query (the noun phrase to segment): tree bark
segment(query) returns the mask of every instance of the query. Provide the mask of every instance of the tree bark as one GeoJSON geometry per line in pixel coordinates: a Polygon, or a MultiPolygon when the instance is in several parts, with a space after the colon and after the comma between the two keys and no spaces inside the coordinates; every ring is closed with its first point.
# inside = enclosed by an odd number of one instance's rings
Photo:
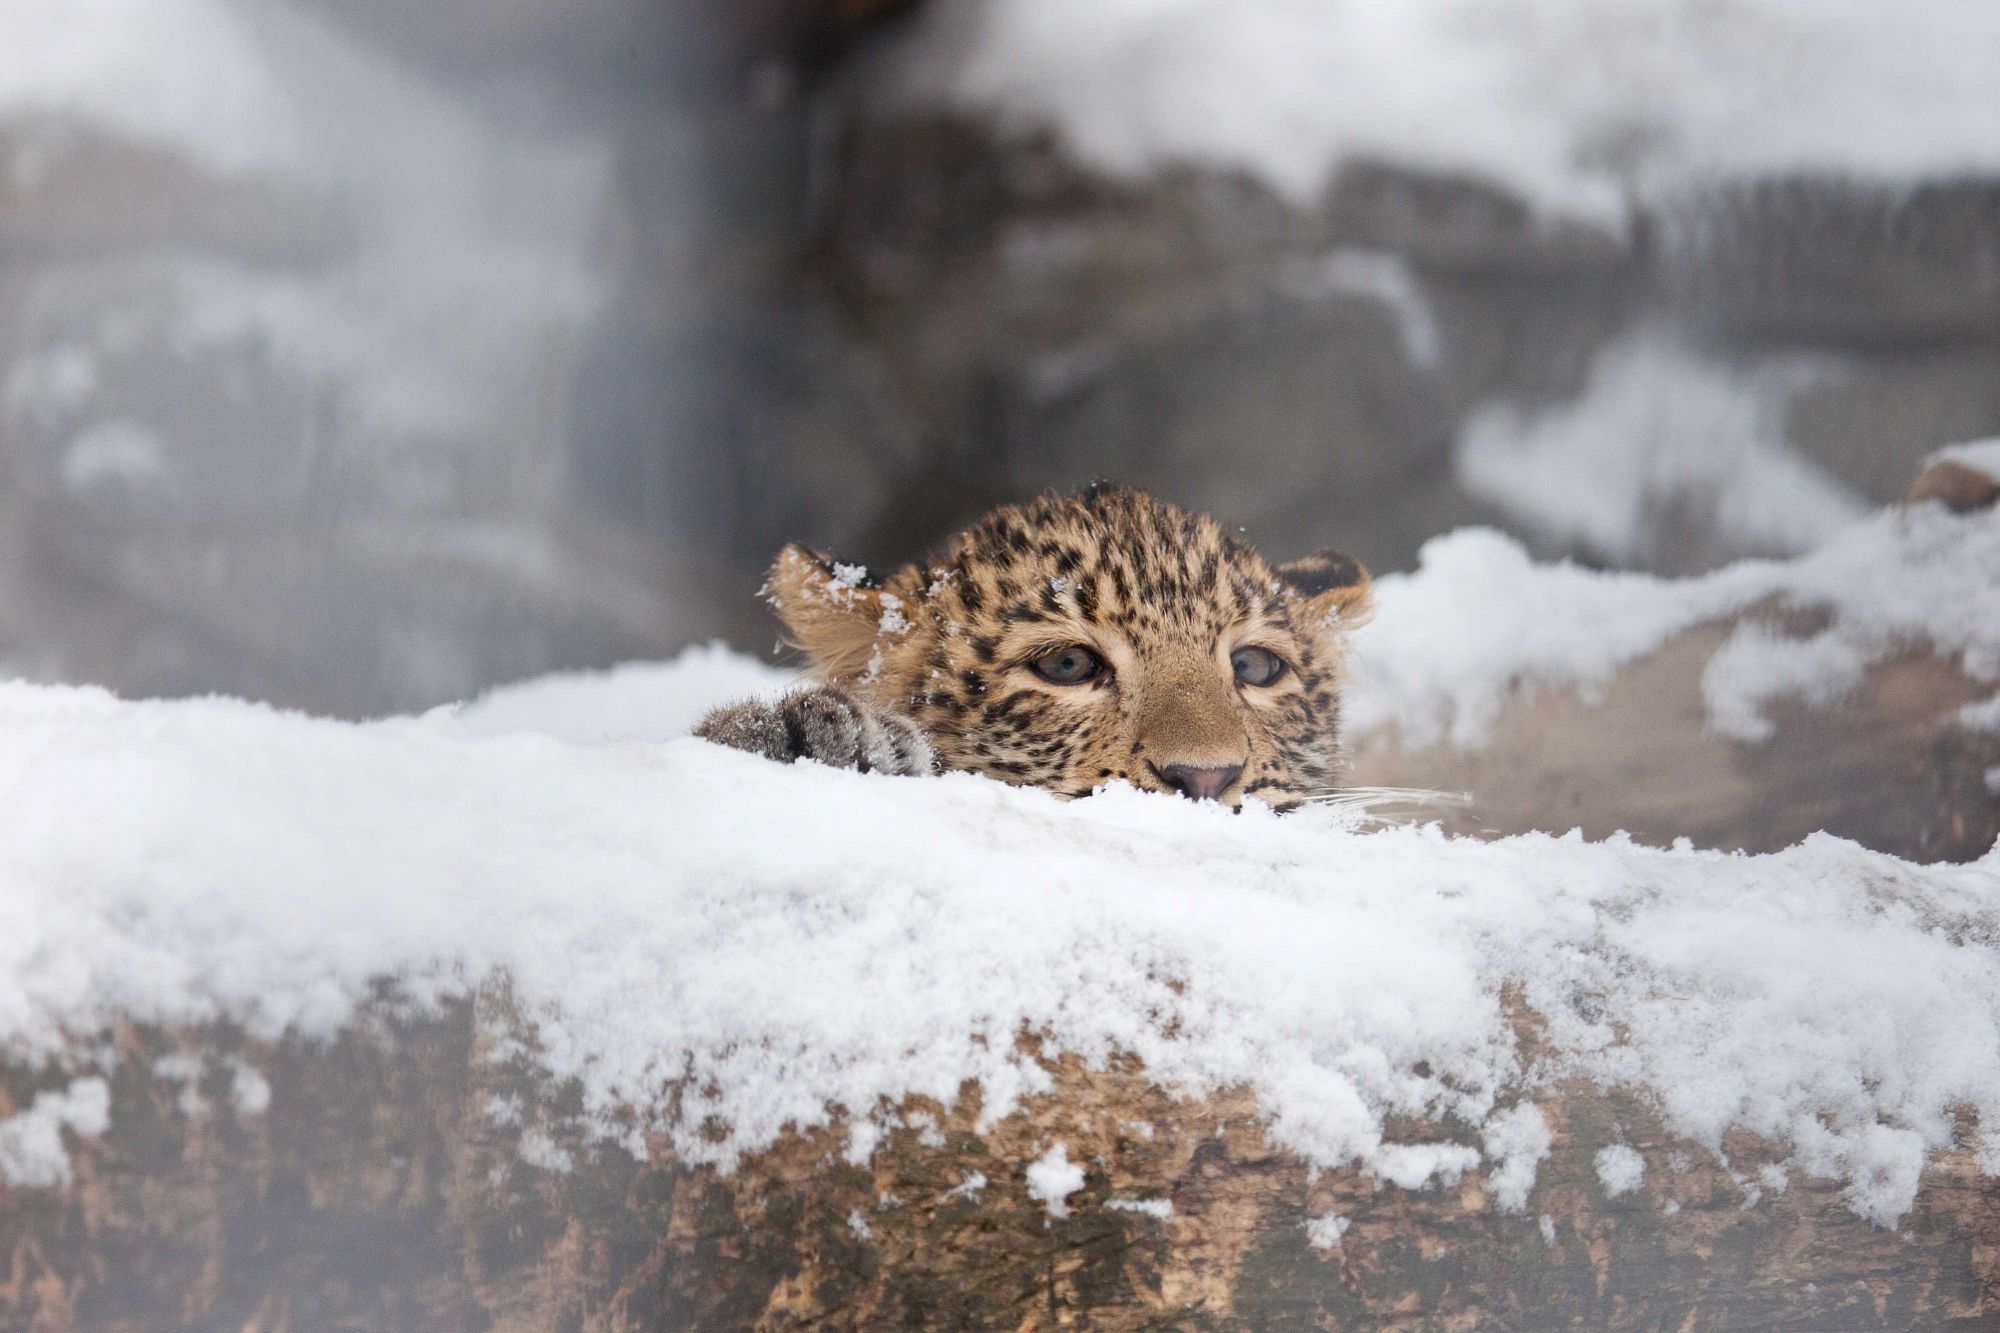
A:
{"type": "MultiPolygon", "coordinates": [[[[1132,1064],[1097,1071],[1054,1057],[1055,1089],[982,1131],[972,1087],[950,1108],[913,1102],[864,1163],[850,1162],[844,1125],[788,1137],[728,1174],[678,1163],[658,1142],[645,1163],[569,1128],[576,1091],[547,1085],[521,1056],[493,1059],[494,1005],[462,1003],[429,1017],[377,1018],[329,1045],[256,1045],[225,1029],[120,1032],[110,1133],[71,1146],[73,1178],[62,1189],[0,1193],[0,1328],[28,1330],[588,1329],[1015,1328],[1991,1328],[2000,1316],[2000,1188],[1962,1147],[1932,1159],[1915,1209],[1893,1231],[1870,1226],[1825,1182],[1795,1179],[1782,1192],[1750,1184],[1767,1147],[1747,1137],[1726,1143],[1728,1160],[1667,1135],[1642,1099],[1575,1083],[1540,1100],[1555,1140],[1523,1212],[1504,1212],[1479,1173],[1451,1188],[1409,1192],[1345,1170],[1317,1174],[1267,1141],[1247,1094],[1176,1100],[1132,1064]],[[1086,1175],[1059,1218],[1028,1190],[1026,1167],[1059,1142],[1086,1175]],[[194,1050],[207,1056],[200,1111],[149,1071],[157,1056],[194,1050]],[[1644,1184],[1613,1199],[1596,1176],[1594,1153],[1618,1141],[1645,1160],[1644,1184]],[[274,1095],[258,1115],[229,1105],[230,1056],[265,1072],[274,1095]],[[1338,1241],[1313,1233],[1308,1221],[1345,1218],[1338,1241]]],[[[13,1074],[6,1088],[25,1103],[29,1080],[13,1074]]],[[[1437,1126],[1400,1125],[1404,1137],[1441,1133],[1437,1126]]]]}

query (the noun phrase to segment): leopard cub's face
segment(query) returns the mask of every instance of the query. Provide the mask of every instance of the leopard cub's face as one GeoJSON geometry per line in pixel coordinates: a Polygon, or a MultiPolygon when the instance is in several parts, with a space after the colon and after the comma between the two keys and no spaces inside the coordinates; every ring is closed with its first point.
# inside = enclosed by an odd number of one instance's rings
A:
{"type": "Polygon", "coordinates": [[[1283,809],[1332,790],[1338,778],[1339,675],[1344,632],[1367,612],[1368,576],[1351,560],[1328,552],[1275,569],[1209,519],[1137,493],[1100,486],[1075,497],[1050,497],[998,510],[953,541],[944,560],[881,579],[795,546],[780,554],[766,593],[822,678],[879,708],[905,713],[928,732],[944,765],[1076,797],[1113,780],[1238,806],[1248,796],[1283,809]]]}

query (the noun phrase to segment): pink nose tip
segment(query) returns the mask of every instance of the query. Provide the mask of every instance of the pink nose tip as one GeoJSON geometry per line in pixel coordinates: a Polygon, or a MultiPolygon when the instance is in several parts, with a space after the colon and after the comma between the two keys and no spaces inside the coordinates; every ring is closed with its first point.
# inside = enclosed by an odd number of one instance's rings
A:
{"type": "Polygon", "coordinates": [[[1197,800],[1216,800],[1243,772],[1242,765],[1203,767],[1172,763],[1159,770],[1160,775],[1167,785],[1184,796],[1197,800]]]}

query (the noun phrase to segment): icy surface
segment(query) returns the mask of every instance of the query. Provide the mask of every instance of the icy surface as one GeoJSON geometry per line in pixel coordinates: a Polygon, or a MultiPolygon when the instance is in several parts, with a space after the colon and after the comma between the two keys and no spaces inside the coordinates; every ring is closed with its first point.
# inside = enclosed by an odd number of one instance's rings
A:
{"type": "Polygon", "coordinates": [[[1087,0],[990,0],[928,7],[895,63],[902,97],[990,111],[1017,127],[1056,126],[1089,161],[1125,173],[1184,159],[1251,168],[1296,197],[1311,198],[1342,163],[1380,159],[1502,183],[1549,211],[1620,225],[1633,195],[1746,175],[1813,171],[1891,183],[2000,168],[2000,7],[1964,0],[1886,6],[1877,0],[1087,0]]]}

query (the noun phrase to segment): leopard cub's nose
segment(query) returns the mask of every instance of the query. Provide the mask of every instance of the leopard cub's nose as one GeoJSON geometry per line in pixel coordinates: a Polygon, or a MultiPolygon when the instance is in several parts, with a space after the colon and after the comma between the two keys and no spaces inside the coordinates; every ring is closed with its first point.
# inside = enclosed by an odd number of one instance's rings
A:
{"type": "Polygon", "coordinates": [[[1241,774],[1244,768],[1241,764],[1227,766],[1201,767],[1172,762],[1158,771],[1167,785],[1182,795],[1195,800],[1216,800],[1241,774]]]}

